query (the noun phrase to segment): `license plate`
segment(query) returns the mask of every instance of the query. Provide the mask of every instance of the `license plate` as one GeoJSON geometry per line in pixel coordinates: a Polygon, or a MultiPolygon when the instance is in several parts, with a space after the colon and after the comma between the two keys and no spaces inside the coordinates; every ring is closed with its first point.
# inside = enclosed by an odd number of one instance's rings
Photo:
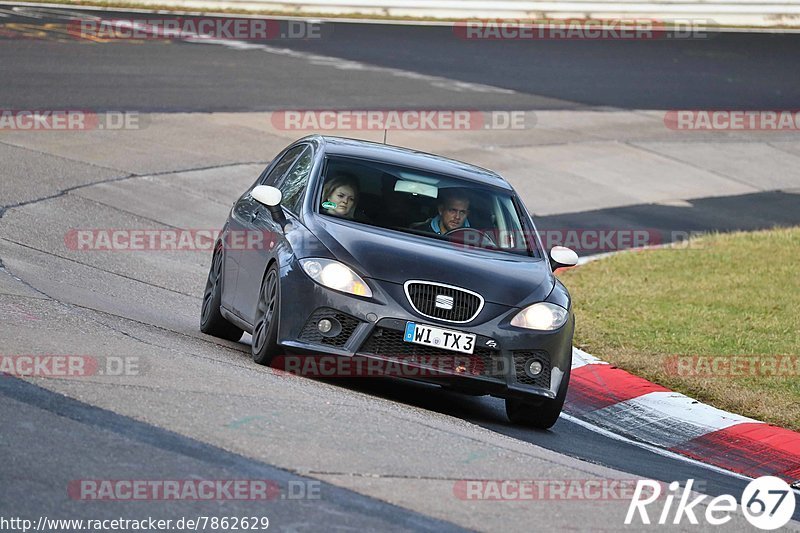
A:
{"type": "Polygon", "coordinates": [[[476,335],[457,331],[449,330],[427,325],[419,324],[412,322],[407,322],[404,337],[405,342],[420,344],[463,353],[472,354],[474,350],[476,335]]]}

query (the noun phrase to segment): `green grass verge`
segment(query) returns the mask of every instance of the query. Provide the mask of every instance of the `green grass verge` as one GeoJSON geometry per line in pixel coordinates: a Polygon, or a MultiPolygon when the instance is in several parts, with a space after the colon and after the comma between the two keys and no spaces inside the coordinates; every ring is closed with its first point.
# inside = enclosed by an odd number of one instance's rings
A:
{"type": "Polygon", "coordinates": [[[668,248],[618,254],[559,274],[572,293],[577,319],[575,345],[628,371],[717,407],[795,430],[800,430],[800,250],[800,227],[747,233],[715,234],[693,240],[684,248],[668,248]]]}

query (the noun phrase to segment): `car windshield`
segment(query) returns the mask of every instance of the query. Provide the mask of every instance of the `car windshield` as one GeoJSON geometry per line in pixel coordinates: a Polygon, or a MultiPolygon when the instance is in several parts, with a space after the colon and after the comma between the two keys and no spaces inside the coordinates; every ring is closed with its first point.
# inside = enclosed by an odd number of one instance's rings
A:
{"type": "Polygon", "coordinates": [[[538,256],[535,241],[520,218],[520,206],[512,193],[476,182],[417,169],[378,162],[332,157],[326,161],[322,192],[317,204],[318,212],[322,215],[347,219],[356,222],[447,242],[460,246],[528,256],[538,256]]]}

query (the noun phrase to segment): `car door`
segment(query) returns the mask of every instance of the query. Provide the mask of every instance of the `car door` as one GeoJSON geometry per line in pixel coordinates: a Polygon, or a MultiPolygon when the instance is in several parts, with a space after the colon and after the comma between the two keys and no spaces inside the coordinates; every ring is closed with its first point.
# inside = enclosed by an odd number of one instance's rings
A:
{"type": "MultiPolygon", "coordinates": [[[[229,220],[227,233],[224,237],[225,249],[225,257],[222,305],[249,322],[248,314],[242,312],[240,290],[248,284],[240,284],[240,279],[242,272],[242,260],[247,258],[252,252],[247,249],[257,246],[256,239],[259,235],[254,224],[262,211],[269,216],[263,207],[249,195],[252,188],[234,203],[229,220]]],[[[260,185],[276,185],[290,169],[304,151],[308,145],[303,144],[291,147],[278,156],[265,170],[260,178],[253,186],[260,185]]]]}
{"type": "MultiPolygon", "coordinates": [[[[263,246],[257,246],[242,252],[241,256],[239,280],[237,293],[240,300],[240,306],[246,320],[251,323],[254,316],[262,280],[267,265],[281,241],[286,239],[283,230],[279,224],[274,221],[267,208],[259,204],[251,217],[251,230],[257,236],[263,236],[263,246]]],[[[282,193],[282,205],[288,220],[295,228],[314,160],[314,149],[307,144],[286,173],[280,176],[274,184],[282,193]]],[[[292,231],[287,225],[287,231],[292,231]]]]}

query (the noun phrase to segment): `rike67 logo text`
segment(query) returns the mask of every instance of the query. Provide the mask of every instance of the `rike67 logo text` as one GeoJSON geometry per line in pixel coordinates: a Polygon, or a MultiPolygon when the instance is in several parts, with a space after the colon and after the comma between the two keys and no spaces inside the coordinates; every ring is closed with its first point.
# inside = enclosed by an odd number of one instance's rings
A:
{"type": "Polygon", "coordinates": [[[661,483],[650,480],[639,480],[636,487],[625,518],[625,524],[629,525],[637,521],[643,524],[681,524],[684,518],[691,524],[695,525],[699,524],[698,515],[709,525],[719,526],[730,522],[740,505],[742,513],[749,523],[761,530],[775,530],[785,525],[791,518],[795,509],[795,494],[789,485],[779,477],[765,476],[751,481],[745,488],[738,503],[733,495],[725,494],[714,497],[704,505],[705,513],[701,512],[700,504],[704,503],[709,496],[692,494],[693,479],[688,480],[680,493],[680,485],[676,480],[668,485],[668,494],[662,498],[663,506],[658,514],[657,504],[648,510],[649,506],[661,498],[661,483]],[[652,519],[648,511],[657,511],[652,519]],[[677,504],[673,507],[673,503],[677,498],[677,504]]]}

